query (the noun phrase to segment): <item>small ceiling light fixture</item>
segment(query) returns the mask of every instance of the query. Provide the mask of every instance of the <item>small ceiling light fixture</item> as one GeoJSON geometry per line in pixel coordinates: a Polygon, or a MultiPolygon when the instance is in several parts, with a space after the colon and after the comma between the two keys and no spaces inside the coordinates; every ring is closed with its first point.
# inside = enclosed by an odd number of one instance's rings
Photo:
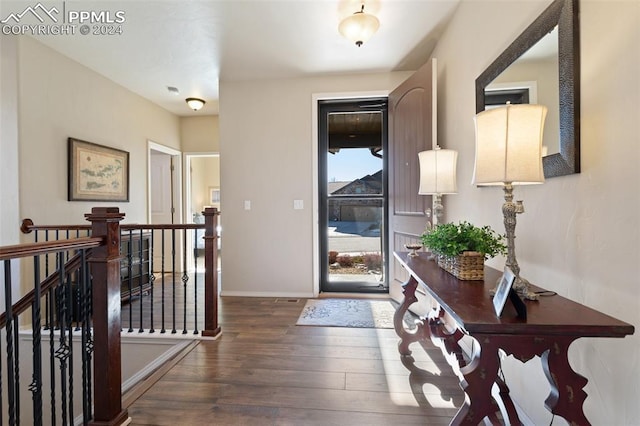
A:
{"type": "Polygon", "coordinates": [[[204,100],[197,98],[188,98],[185,100],[189,107],[195,111],[199,110],[204,106],[205,102],[204,100]]]}
{"type": "Polygon", "coordinates": [[[354,13],[341,21],[338,28],[340,34],[349,40],[354,42],[359,47],[365,42],[369,40],[377,31],[379,27],[379,20],[374,16],[364,12],[364,3],[362,3],[361,10],[354,13]]]}

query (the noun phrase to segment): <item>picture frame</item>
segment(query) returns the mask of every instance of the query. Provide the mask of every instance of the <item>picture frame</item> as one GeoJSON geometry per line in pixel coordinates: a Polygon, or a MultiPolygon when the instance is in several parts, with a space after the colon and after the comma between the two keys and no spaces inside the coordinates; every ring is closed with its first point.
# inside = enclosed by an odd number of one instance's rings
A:
{"type": "Polygon", "coordinates": [[[503,274],[499,282],[493,297],[493,303],[496,314],[499,318],[501,316],[507,299],[509,298],[509,294],[512,288],[513,284],[515,280],[515,275],[510,268],[505,266],[503,274]]]}
{"type": "Polygon", "coordinates": [[[209,187],[209,204],[212,205],[216,205],[220,203],[220,188],[218,187],[209,187]]]}
{"type": "Polygon", "coordinates": [[[68,142],[68,201],[108,201],[129,202],[129,152],[69,137],[68,142]]]}

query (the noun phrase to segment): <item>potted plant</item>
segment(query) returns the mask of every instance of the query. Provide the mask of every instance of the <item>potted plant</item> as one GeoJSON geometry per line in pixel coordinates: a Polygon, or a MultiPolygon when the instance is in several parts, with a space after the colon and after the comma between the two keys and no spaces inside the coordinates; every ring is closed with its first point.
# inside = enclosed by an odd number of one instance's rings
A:
{"type": "Polygon", "coordinates": [[[438,225],[433,229],[421,235],[421,242],[436,256],[439,266],[463,280],[478,280],[484,278],[484,261],[499,254],[506,254],[506,248],[503,235],[498,234],[488,226],[478,227],[463,220],[457,224],[447,223],[438,225]]]}

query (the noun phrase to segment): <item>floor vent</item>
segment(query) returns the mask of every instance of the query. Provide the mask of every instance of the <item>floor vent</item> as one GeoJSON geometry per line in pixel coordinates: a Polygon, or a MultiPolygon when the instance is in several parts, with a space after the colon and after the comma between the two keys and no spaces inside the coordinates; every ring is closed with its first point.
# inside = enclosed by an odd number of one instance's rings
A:
{"type": "Polygon", "coordinates": [[[300,301],[300,299],[286,299],[276,298],[274,302],[277,303],[299,303],[300,301]]]}

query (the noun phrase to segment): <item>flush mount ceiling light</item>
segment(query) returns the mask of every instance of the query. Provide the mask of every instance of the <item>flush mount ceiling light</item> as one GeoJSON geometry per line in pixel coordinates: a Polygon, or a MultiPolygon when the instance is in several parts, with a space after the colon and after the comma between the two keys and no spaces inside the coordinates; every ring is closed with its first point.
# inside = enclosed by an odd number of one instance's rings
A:
{"type": "Polygon", "coordinates": [[[342,20],[339,25],[338,29],[341,35],[353,42],[359,47],[373,36],[379,28],[379,20],[374,16],[364,12],[364,3],[363,3],[360,10],[342,20]]]}
{"type": "Polygon", "coordinates": [[[199,110],[204,106],[205,102],[204,100],[197,98],[188,98],[185,100],[189,107],[195,111],[199,110]]]}

